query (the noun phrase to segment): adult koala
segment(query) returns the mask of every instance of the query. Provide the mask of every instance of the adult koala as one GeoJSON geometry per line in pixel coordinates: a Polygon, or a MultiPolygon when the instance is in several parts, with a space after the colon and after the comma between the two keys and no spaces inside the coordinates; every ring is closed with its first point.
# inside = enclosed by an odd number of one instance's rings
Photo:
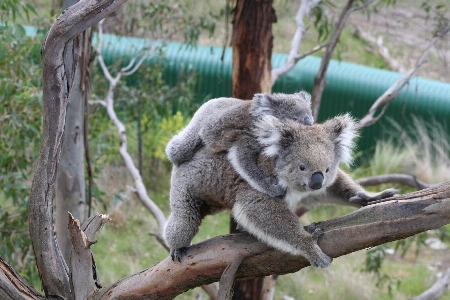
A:
{"type": "Polygon", "coordinates": [[[282,122],[273,116],[265,116],[258,122],[253,130],[264,149],[259,157],[258,166],[269,176],[277,176],[280,182],[286,189],[286,195],[277,197],[271,197],[252,188],[235,170],[227,158],[227,153],[213,153],[204,148],[199,149],[191,160],[173,168],[171,181],[170,200],[171,212],[165,228],[165,239],[171,250],[172,259],[180,261],[198,230],[203,217],[208,214],[212,214],[224,209],[231,210],[236,222],[244,229],[273,248],[295,255],[301,255],[307,258],[313,266],[327,268],[333,261],[317,246],[317,239],[322,232],[318,228],[311,233],[304,230],[297,217],[290,209],[295,203],[307,197],[309,201],[338,203],[358,207],[372,201],[392,196],[396,190],[387,190],[379,194],[370,195],[338,167],[340,162],[349,162],[351,158],[351,151],[356,133],[354,122],[350,116],[344,115],[329,120],[324,123],[307,126],[291,121],[282,122]]]}

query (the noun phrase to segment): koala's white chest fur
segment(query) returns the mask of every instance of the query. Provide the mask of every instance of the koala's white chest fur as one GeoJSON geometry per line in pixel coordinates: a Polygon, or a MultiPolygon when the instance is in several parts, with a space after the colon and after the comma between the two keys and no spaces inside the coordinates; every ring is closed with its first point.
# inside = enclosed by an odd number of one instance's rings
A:
{"type": "MultiPolygon", "coordinates": [[[[309,196],[317,196],[324,193],[326,189],[321,189],[313,191],[300,191],[293,189],[287,188],[286,193],[284,197],[284,201],[288,204],[289,208],[293,209],[301,201],[309,196]]],[[[304,203],[306,207],[311,207],[313,203],[304,203]]]]}

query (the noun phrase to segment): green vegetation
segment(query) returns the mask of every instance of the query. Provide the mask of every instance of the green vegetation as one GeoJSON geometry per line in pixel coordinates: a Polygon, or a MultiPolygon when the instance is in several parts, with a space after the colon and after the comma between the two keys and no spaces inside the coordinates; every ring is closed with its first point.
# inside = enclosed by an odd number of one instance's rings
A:
{"type": "MultiPolygon", "coordinates": [[[[40,46],[45,30],[33,38],[27,37],[19,23],[49,26],[50,21],[37,14],[33,7],[20,1],[3,1],[0,5],[0,23],[9,23],[0,27],[0,153],[0,255],[38,289],[40,284],[28,236],[27,205],[34,162],[39,152],[42,110],[40,46]],[[11,11],[10,5],[17,2],[20,9],[13,14],[3,13],[11,11]]],[[[112,220],[97,235],[98,243],[93,248],[101,283],[106,286],[126,276],[149,267],[165,258],[168,254],[150,233],[157,231],[156,222],[127,187],[133,184],[117,152],[117,132],[102,107],[91,107],[89,140],[95,175],[95,211],[109,214],[112,220]]],[[[433,283],[437,268],[434,263],[449,254],[449,250],[431,250],[423,244],[425,234],[400,243],[391,243],[382,247],[383,258],[370,268],[365,267],[367,261],[374,260],[373,251],[360,251],[335,260],[328,270],[307,268],[296,273],[278,277],[275,299],[290,296],[299,299],[404,299],[418,294],[433,283]],[[386,249],[395,249],[395,254],[386,254],[386,249]]],[[[123,82],[116,94],[117,112],[127,125],[130,153],[137,158],[139,151],[137,143],[141,135],[143,142],[143,177],[151,198],[168,216],[169,212],[168,195],[169,191],[170,165],[164,156],[164,147],[170,137],[184,126],[197,108],[190,103],[195,96],[192,89],[196,79],[194,74],[181,74],[177,87],[168,87],[161,77],[161,66],[156,64],[149,67],[143,67],[139,75],[139,86],[130,86],[123,82]]],[[[417,119],[415,126],[419,136],[403,134],[399,142],[399,133],[393,133],[397,141],[390,140],[378,143],[374,157],[360,168],[351,171],[355,178],[384,173],[405,172],[427,182],[450,180],[449,146],[447,137],[440,131],[437,123],[426,125],[417,119]]],[[[344,30],[336,58],[381,68],[387,67],[380,57],[364,51],[365,43],[353,36],[350,30],[344,30]]],[[[274,25],[275,52],[288,52],[293,31],[295,10],[285,1],[277,3],[278,23],[274,25]]],[[[229,232],[229,213],[206,217],[194,243],[229,232]]],[[[301,216],[301,223],[306,224],[339,216],[354,210],[346,207],[324,206],[301,216]]],[[[176,9],[166,6],[157,8],[153,6],[145,14],[146,18],[138,16],[119,24],[118,34],[132,34],[138,20],[146,20],[149,16],[176,9]]],[[[107,84],[98,67],[94,67],[91,74],[93,84],[92,99],[103,99],[107,84]]],[[[192,9],[193,1],[185,1],[192,6],[180,11],[202,14],[212,13],[211,19],[223,15],[223,9],[211,0],[199,9],[192,9]]],[[[200,35],[201,40],[217,45],[223,45],[223,39],[203,35],[194,28],[172,37],[181,40],[188,39],[192,42],[200,35]]],[[[306,51],[317,44],[317,33],[312,33],[302,43],[302,49],[306,51]]],[[[221,23],[213,24],[205,19],[195,25],[208,30],[222,30],[221,23]]],[[[198,288],[176,298],[190,299],[203,292],[198,288]]],[[[441,230],[429,233],[438,237],[450,235],[450,227],[446,226],[441,230]]],[[[37,1],[36,7],[46,7],[49,16],[49,1],[37,1]]],[[[145,0],[124,7],[124,12],[131,12],[133,5],[145,5],[145,0]]],[[[145,28],[141,26],[137,33],[145,36],[145,28]]],[[[177,26],[187,26],[180,18],[177,26]]],[[[411,189],[398,186],[405,192],[411,189]]],[[[448,291],[445,299],[450,299],[448,291]]]]}

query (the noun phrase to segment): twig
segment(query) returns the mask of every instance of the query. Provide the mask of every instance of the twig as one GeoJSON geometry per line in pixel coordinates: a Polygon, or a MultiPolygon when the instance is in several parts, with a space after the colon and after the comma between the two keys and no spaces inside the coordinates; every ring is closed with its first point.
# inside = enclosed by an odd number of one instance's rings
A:
{"type": "MultiPolygon", "coordinates": [[[[298,11],[295,19],[297,27],[296,31],[292,40],[291,47],[288,57],[284,65],[276,69],[273,69],[271,73],[272,86],[274,85],[277,79],[283,76],[291,70],[299,60],[310,54],[315,52],[319,50],[324,47],[317,48],[319,49],[313,51],[309,51],[309,53],[302,56],[298,56],[298,52],[302,38],[307,29],[306,29],[303,21],[304,17],[309,15],[310,11],[316,7],[321,0],[302,0],[298,11]]],[[[316,46],[314,49],[318,47],[316,46]]]]}
{"type": "Polygon", "coordinates": [[[442,38],[446,34],[450,31],[450,25],[441,30],[436,33],[429,43],[419,59],[417,61],[413,68],[409,70],[407,74],[406,74],[400,78],[395,82],[378,98],[369,110],[369,111],[356,125],[358,129],[369,126],[373,124],[379,120],[384,113],[389,103],[392,102],[402,89],[409,81],[415,72],[425,63],[429,53],[436,42],[442,38]],[[376,116],[374,116],[378,109],[381,109],[381,112],[376,116]]]}

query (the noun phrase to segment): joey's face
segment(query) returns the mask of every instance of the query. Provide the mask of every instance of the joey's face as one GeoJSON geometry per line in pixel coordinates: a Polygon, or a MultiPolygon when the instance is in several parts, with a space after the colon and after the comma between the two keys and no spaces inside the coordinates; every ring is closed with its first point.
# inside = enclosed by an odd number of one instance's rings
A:
{"type": "Polygon", "coordinates": [[[286,120],[290,120],[309,126],[313,124],[314,122],[310,105],[303,101],[294,101],[287,105],[279,106],[278,109],[274,108],[273,115],[279,119],[284,121],[286,120]]]}
{"type": "Polygon", "coordinates": [[[327,135],[322,132],[318,126],[305,127],[299,132],[295,132],[294,138],[291,144],[280,150],[280,154],[276,161],[276,168],[280,183],[285,187],[301,191],[310,191],[319,190],[328,186],[334,181],[339,163],[336,159],[334,151],[334,144],[327,135]]]}

